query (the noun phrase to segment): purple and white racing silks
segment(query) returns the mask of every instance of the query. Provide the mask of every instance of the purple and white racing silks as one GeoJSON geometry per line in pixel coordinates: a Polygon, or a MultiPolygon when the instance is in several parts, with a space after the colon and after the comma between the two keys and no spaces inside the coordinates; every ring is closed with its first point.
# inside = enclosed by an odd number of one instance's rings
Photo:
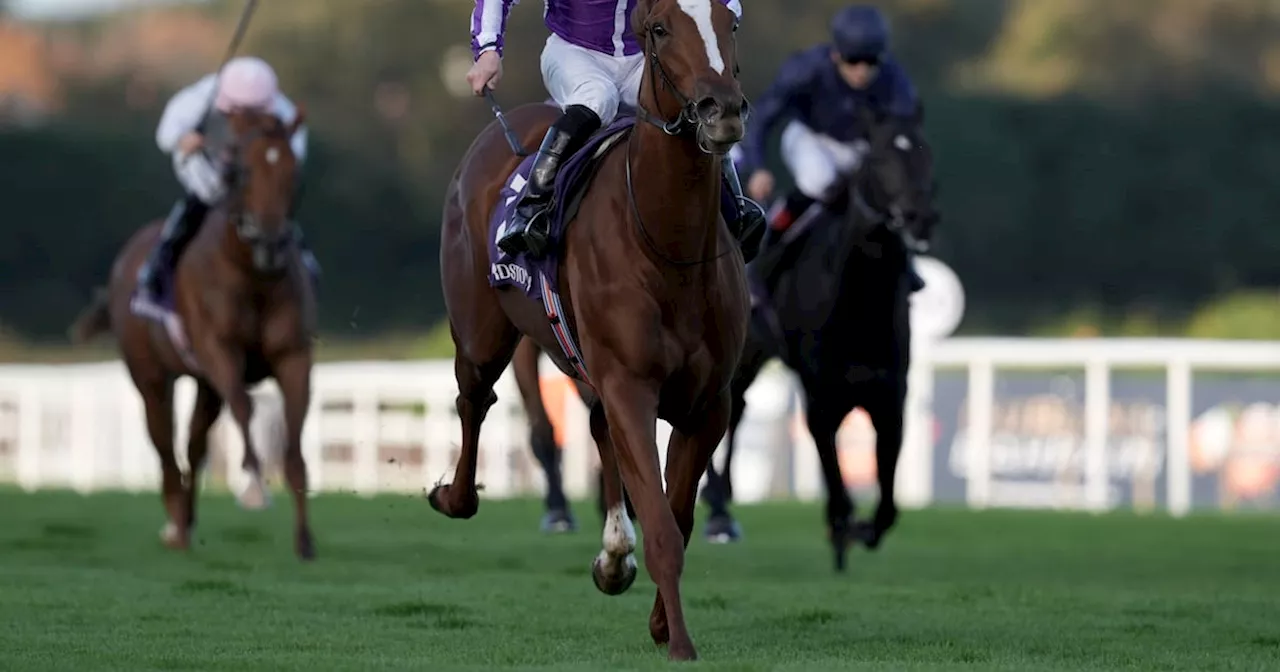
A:
{"type": "MultiPolygon", "coordinates": [[[[637,0],[545,0],[544,21],[550,32],[571,44],[614,57],[630,56],[640,53],[640,46],[630,27],[630,19],[637,0]]],[[[507,18],[512,6],[520,0],[475,0],[471,29],[473,59],[485,51],[495,50],[502,55],[507,18]]],[[[725,5],[740,18],[742,10],[740,0],[712,0],[725,5]]]]}

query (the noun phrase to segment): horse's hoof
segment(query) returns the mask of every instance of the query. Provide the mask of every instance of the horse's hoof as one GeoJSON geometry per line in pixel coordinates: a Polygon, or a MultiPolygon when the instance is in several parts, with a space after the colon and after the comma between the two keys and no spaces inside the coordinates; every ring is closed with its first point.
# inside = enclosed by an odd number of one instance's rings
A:
{"type": "Polygon", "coordinates": [[[829,528],[829,539],[834,551],[834,563],[836,572],[842,573],[846,570],[848,549],[854,542],[855,531],[850,523],[846,522],[829,528]]]}
{"type": "Polygon", "coordinates": [[[427,498],[429,503],[433,509],[449,518],[460,519],[468,519],[474,516],[478,510],[478,496],[473,492],[468,501],[460,505],[450,499],[451,485],[440,485],[432,489],[427,498]]]}
{"type": "Polygon", "coordinates": [[[707,541],[714,544],[720,544],[733,543],[741,540],[742,534],[739,524],[729,514],[711,516],[708,520],[704,531],[704,535],[707,541]]]}
{"type": "Polygon", "coordinates": [[[309,530],[298,533],[295,543],[295,550],[299,559],[305,561],[310,561],[316,559],[316,553],[313,538],[309,530]]]}
{"type": "Polygon", "coordinates": [[[698,657],[696,650],[691,642],[678,643],[670,643],[668,650],[668,658],[670,661],[683,662],[689,662],[696,661],[698,657]]]}
{"type": "Polygon", "coordinates": [[[551,534],[570,533],[577,530],[576,522],[571,513],[565,509],[554,509],[547,512],[542,519],[540,527],[542,532],[551,534]]]}
{"type": "Polygon", "coordinates": [[[270,494],[260,474],[246,474],[248,481],[245,487],[237,493],[236,498],[239,505],[246,510],[263,510],[269,508],[271,501],[270,494]]]}
{"type": "Polygon", "coordinates": [[[860,522],[855,525],[854,534],[855,539],[864,545],[867,549],[872,551],[877,550],[880,545],[882,539],[882,535],[873,523],[867,522],[860,522]]]}
{"type": "Polygon", "coordinates": [[[166,522],[160,532],[160,538],[163,544],[168,548],[175,550],[189,550],[189,534],[184,533],[174,522],[166,522]]]}
{"type": "Polygon", "coordinates": [[[637,564],[634,554],[629,554],[619,563],[619,567],[607,571],[606,567],[608,556],[602,553],[593,560],[591,573],[593,581],[600,592],[612,596],[617,596],[627,591],[635,581],[637,574],[637,564]]]}

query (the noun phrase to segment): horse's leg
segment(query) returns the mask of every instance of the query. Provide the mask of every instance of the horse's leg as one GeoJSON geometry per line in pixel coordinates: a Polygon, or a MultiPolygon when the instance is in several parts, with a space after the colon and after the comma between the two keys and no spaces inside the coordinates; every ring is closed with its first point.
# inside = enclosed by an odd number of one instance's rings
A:
{"type": "Polygon", "coordinates": [[[692,660],[697,656],[685,624],[679,589],[684,560],[684,539],[664,492],[662,475],[656,448],[657,390],[651,382],[626,376],[604,379],[601,388],[611,439],[617,453],[624,484],[636,506],[640,524],[644,532],[645,566],[657,586],[665,606],[669,629],[657,630],[651,626],[651,633],[658,644],[670,643],[669,657],[674,660],[692,660]]]}
{"type": "Polygon", "coordinates": [[[300,559],[310,560],[315,558],[314,543],[309,521],[307,492],[308,482],[305,460],[302,450],[301,436],[310,402],[310,376],[312,364],[310,353],[303,351],[290,354],[273,366],[273,374],[282,392],[287,438],[283,459],[283,470],[293,498],[295,510],[295,552],[300,559]]]}
{"type": "Polygon", "coordinates": [[[162,475],[162,500],[166,510],[167,520],[160,533],[163,543],[170,548],[185,550],[189,548],[190,537],[187,524],[188,516],[183,478],[174,453],[174,433],[173,378],[161,375],[153,379],[134,379],[143,399],[147,429],[160,460],[162,475]]]}
{"type": "Polygon", "coordinates": [[[731,386],[731,407],[727,434],[725,462],[723,468],[717,471],[712,460],[707,463],[707,483],[701,494],[711,510],[703,535],[714,544],[736,541],[741,538],[741,529],[728,510],[728,505],[732,500],[732,486],[731,463],[736,443],[736,431],[745,413],[745,394],[769,359],[770,353],[759,340],[750,335],[731,386]]]}
{"type": "Polygon", "coordinates": [[[189,424],[188,452],[189,472],[186,490],[187,504],[187,518],[186,523],[189,534],[196,524],[196,504],[199,474],[204,465],[208,449],[208,433],[221,411],[223,400],[214,389],[202,381],[198,381],[196,398],[189,424]]]}
{"type": "MultiPolygon", "coordinates": [[[[731,409],[730,394],[722,393],[704,412],[697,415],[697,424],[682,431],[674,428],[667,449],[665,477],[669,505],[683,538],[683,546],[679,552],[682,564],[684,551],[692,535],[699,481],[728,426],[731,409]]],[[[677,610],[681,604],[677,595],[672,600],[661,585],[650,618],[650,629],[655,641],[663,641],[670,637],[674,640],[682,634],[687,639],[683,618],[673,618],[672,603],[677,610]]],[[[690,658],[694,657],[691,641],[688,648],[690,658]]],[[[676,658],[676,648],[673,642],[671,656],[676,658]]],[[[645,562],[649,561],[648,548],[645,562]]]]}
{"type": "Polygon", "coordinates": [[[845,485],[839,465],[835,439],[839,426],[847,414],[821,405],[810,395],[806,403],[808,426],[818,453],[828,496],[826,510],[829,539],[834,551],[836,571],[841,571],[845,569],[847,551],[853,536],[854,501],[845,485]]]}
{"type": "Polygon", "coordinates": [[[241,349],[224,344],[211,332],[198,351],[208,382],[225,401],[229,407],[241,433],[244,449],[241,468],[250,481],[245,489],[236,494],[238,504],[247,509],[254,510],[266,508],[270,502],[270,497],[263,478],[261,465],[250,432],[250,425],[254,410],[253,402],[244,383],[245,356],[241,349]]]}
{"type": "Polygon", "coordinates": [[[599,590],[608,595],[618,595],[628,590],[636,578],[637,566],[634,554],[636,542],[635,530],[623,497],[623,487],[616,452],[609,433],[609,427],[603,406],[597,398],[590,408],[590,430],[598,448],[601,461],[601,497],[606,511],[602,540],[602,550],[592,563],[592,578],[599,590]]]}
{"type": "Polygon", "coordinates": [[[480,429],[490,407],[495,403],[497,398],[493,388],[510,361],[520,337],[519,333],[509,321],[504,320],[495,333],[485,334],[480,343],[471,343],[479,361],[472,360],[456,332],[452,331],[455,344],[455,373],[459,390],[455,405],[462,427],[462,444],[452,483],[448,485],[438,485],[428,494],[428,500],[433,509],[451,518],[470,519],[478,510],[478,495],[476,487],[476,475],[480,429]]]}
{"type": "Polygon", "coordinates": [[[530,441],[532,452],[542,468],[547,484],[545,503],[545,512],[540,528],[545,532],[571,532],[576,526],[563,490],[559,448],[555,441],[554,429],[548,417],[541,393],[538,366],[540,351],[531,339],[523,339],[516,350],[512,362],[512,367],[530,426],[530,441]]]}
{"type": "Polygon", "coordinates": [[[879,389],[868,398],[864,405],[876,431],[876,457],[879,500],[874,517],[870,523],[863,522],[857,525],[857,537],[871,550],[877,549],[884,535],[896,522],[898,515],[895,498],[896,467],[901,450],[904,430],[905,385],[895,385],[885,389],[879,389]]]}

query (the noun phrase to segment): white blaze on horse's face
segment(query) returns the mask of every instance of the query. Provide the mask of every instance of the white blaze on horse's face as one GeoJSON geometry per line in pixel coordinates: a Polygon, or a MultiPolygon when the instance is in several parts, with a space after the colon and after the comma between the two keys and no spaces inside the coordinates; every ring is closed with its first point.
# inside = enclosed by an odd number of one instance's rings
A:
{"type": "Polygon", "coordinates": [[[719,74],[724,74],[725,66],[712,20],[712,0],[678,0],[678,5],[683,12],[693,19],[704,42],[710,67],[719,74]]]}

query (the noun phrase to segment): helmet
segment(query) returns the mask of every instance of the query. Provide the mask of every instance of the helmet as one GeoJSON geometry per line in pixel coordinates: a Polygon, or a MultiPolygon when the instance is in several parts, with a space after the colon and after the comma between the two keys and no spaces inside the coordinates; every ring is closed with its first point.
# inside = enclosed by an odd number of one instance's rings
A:
{"type": "Polygon", "coordinates": [[[852,5],[838,12],[833,19],[831,25],[833,45],[844,61],[869,60],[879,60],[889,47],[889,26],[883,15],[876,7],[867,5],[852,5]]]}
{"type": "Polygon", "coordinates": [[[215,106],[219,111],[226,112],[236,108],[268,109],[278,92],[278,83],[277,76],[272,67],[261,59],[254,57],[238,57],[227,62],[219,75],[217,95],[215,99],[215,106]]]}

